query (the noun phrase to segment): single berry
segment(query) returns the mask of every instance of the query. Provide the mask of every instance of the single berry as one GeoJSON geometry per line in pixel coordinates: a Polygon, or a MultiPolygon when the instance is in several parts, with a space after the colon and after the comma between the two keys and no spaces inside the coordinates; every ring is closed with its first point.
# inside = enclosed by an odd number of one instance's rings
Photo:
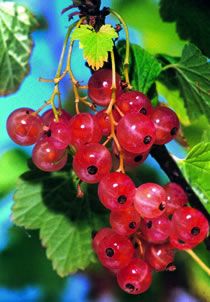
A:
{"type": "Polygon", "coordinates": [[[24,146],[32,145],[36,143],[41,136],[43,132],[43,125],[42,120],[39,115],[35,113],[35,111],[29,108],[19,108],[11,113],[7,120],[7,131],[10,137],[16,144],[24,146]]]}
{"type": "Polygon", "coordinates": [[[133,200],[135,193],[135,186],[133,182],[130,177],[122,173],[118,172],[108,173],[105,177],[104,176],[101,180],[98,187],[98,195],[100,200],[105,207],[111,210],[117,210],[124,209],[130,207],[133,202],[133,200]]]}
{"type": "Polygon", "coordinates": [[[127,113],[119,122],[117,128],[117,137],[122,148],[129,152],[134,153],[141,153],[146,152],[150,149],[153,144],[155,140],[155,128],[152,121],[146,116],[142,114],[134,113],[127,113]]]}
{"type": "Polygon", "coordinates": [[[110,228],[103,228],[99,230],[94,237],[92,243],[93,248],[96,253],[97,253],[98,249],[98,247],[100,243],[105,237],[110,235],[114,233],[112,229],[110,228]]]}
{"type": "MultiPolygon", "coordinates": [[[[52,122],[57,122],[53,111],[51,108],[43,113],[41,117],[45,126],[49,127],[50,126],[52,122]]],[[[71,118],[71,116],[68,112],[63,109],[59,110],[58,111],[58,118],[59,122],[61,122],[68,123],[71,118]]]]}
{"type": "Polygon", "coordinates": [[[130,294],[137,295],[146,291],[150,286],[152,281],[152,277],[151,272],[147,263],[142,260],[142,259],[135,258],[131,260],[131,261],[128,265],[120,270],[117,274],[117,280],[119,285],[121,289],[130,294]]]}
{"type": "Polygon", "coordinates": [[[174,211],[188,203],[188,199],[187,195],[182,188],[182,187],[175,183],[173,183],[171,182],[164,186],[164,188],[166,192],[167,197],[167,201],[166,212],[165,210],[166,215],[170,215],[174,213],[174,211]]]}
{"type": "Polygon", "coordinates": [[[56,122],[52,121],[50,125],[50,136],[53,140],[56,149],[66,149],[70,142],[69,137],[69,127],[67,122],[61,121],[56,122]]]}
{"type": "Polygon", "coordinates": [[[73,162],[73,168],[78,177],[83,181],[89,183],[95,183],[99,182],[102,178],[110,172],[112,165],[112,160],[111,155],[107,148],[102,145],[95,143],[96,144],[91,144],[85,145],[80,148],[79,148],[74,157],[73,162]]]}
{"type": "MultiPolygon", "coordinates": [[[[94,72],[92,76],[90,78],[88,84],[88,94],[91,100],[96,104],[102,106],[106,106],[110,103],[111,99],[112,91],[111,89],[112,85],[112,70],[110,69],[101,69],[99,70],[94,72]]],[[[116,73],[116,95],[118,96],[122,93],[121,84],[121,80],[120,76],[116,73]]]]}
{"type": "Polygon", "coordinates": [[[136,209],[140,214],[142,217],[149,218],[155,218],[160,216],[164,213],[166,205],[166,193],[163,187],[154,183],[147,183],[142,185],[137,188],[134,200],[134,205],[136,209]]]}
{"type": "Polygon", "coordinates": [[[97,112],[95,116],[95,118],[102,132],[103,136],[107,137],[108,136],[110,135],[111,131],[111,125],[109,116],[106,112],[106,110],[102,110],[102,111],[97,112]]]}
{"type": "Polygon", "coordinates": [[[168,271],[174,271],[176,268],[174,264],[173,265],[174,259],[174,251],[170,244],[164,244],[162,245],[151,245],[147,247],[145,254],[145,258],[148,264],[156,271],[163,271],[167,270],[168,271]]]}

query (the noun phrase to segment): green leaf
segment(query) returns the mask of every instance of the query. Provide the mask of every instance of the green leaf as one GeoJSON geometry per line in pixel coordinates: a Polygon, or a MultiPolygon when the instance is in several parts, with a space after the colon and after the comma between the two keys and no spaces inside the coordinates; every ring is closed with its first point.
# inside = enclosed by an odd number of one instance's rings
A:
{"type": "Polygon", "coordinates": [[[173,1],[169,0],[161,0],[160,5],[160,12],[162,17],[164,21],[169,22],[176,22],[176,28],[179,35],[182,39],[191,41],[199,47],[205,55],[209,56],[210,54],[210,8],[209,1],[200,1],[184,0],[186,1],[178,0],[173,1]]]}
{"type": "MultiPolygon", "coordinates": [[[[154,87],[153,86],[155,82],[161,71],[161,66],[155,57],[139,46],[135,44],[131,44],[130,55],[130,69],[129,73],[131,84],[133,88],[142,92],[149,95],[150,98],[153,98],[155,95],[154,87]]],[[[117,44],[117,49],[120,57],[123,61],[125,54],[125,45],[124,40],[117,44]]],[[[122,69],[121,72],[122,74],[122,69]]]]}
{"type": "Polygon", "coordinates": [[[87,62],[92,69],[97,70],[102,67],[103,67],[104,63],[108,61],[108,53],[112,50],[114,45],[113,40],[119,37],[115,30],[110,24],[107,24],[102,26],[97,33],[92,26],[86,25],[82,25],[78,28],[75,29],[72,35],[72,40],[79,40],[79,47],[84,50],[84,57],[87,62]]]}
{"type": "Polygon", "coordinates": [[[210,185],[209,187],[210,181],[210,142],[204,143],[202,142],[194,147],[189,153],[185,160],[179,162],[181,168],[184,174],[184,175],[191,185],[193,189],[197,194],[205,207],[210,213],[210,185]]]}
{"type": "Polygon", "coordinates": [[[27,165],[26,163],[27,159],[27,155],[22,151],[16,149],[12,149],[2,154],[0,158],[0,171],[5,171],[2,173],[0,173],[0,198],[7,194],[8,193],[14,188],[15,188],[16,182],[20,174],[21,174],[27,170],[27,165]]]}
{"type": "Polygon", "coordinates": [[[203,142],[209,142],[210,140],[210,125],[206,117],[206,116],[203,115],[201,116],[189,125],[187,126],[182,127],[183,132],[188,144],[191,148],[198,144],[202,141],[203,142]]]}
{"type": "Polygon", "coordinates": [[[30,12],[24,7],[13,2],[0,2],[0,67],[0,95],[7,95],[12,93],[16,91],[19,87],[24,78],[29,72],[29,66],[28,64],[31,52],[32,46],[32,41],[30,35],[33,30],[37,25],[37,22],[30,12]]]}
{"type": "Polygon", "coordinates": [[[163,68],[163,70],[175,69],[178,82],[179,88],[181,92],[181,96],[183,97],[188,114],[191,121],[203,114],[210,120],[210,63],[205,56],[203,56],[201,52],[197,47],[192,44],[189,44],[184,47],[181,59],[178,63],[168,65],[163,68]]]}
{"type": "Polygon", "coordinates": [[[191,124],[190,123],[188,115],[186,109],[184,105],[183,99],[181,98],[178,90],[170,90],[159,82],[157,82],[157,88],[158,94],[165,98],[167,100],[169,107],[170,107],[175,111],[178,116],[180,121],[182,124],[187,126],[191,124]]]}
{"type": "Polygon", "coordinates": [[[35,170],[32,170],[22,175],[18,183],[16,192],[14,198],[15,202],[12,211],[12,216],[15,224],[30,229],[39,229],[42,243],[47,249],[47,257],[53,262],[53,267],[61,277],[66,276],[79,270],[83,270],[90,264],[95,262],[95,256],[92,250],[91,243],[91,232],[103,225],[106,215],[102,212],[98,210],[94,200],[91,195],[89,200],[89,191],[87,190],[83,199],[76,198],[76,187],[75,176],[68,171],[64,171],[52,173],[46,173],[35,170]]]}

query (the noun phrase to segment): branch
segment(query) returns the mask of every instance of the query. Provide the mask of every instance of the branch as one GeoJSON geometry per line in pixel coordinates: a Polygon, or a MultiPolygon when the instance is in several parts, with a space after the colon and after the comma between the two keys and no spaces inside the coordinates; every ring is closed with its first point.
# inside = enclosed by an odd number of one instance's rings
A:
{"type": "MultiPolygon", "coordinates": [[[[191,206],[197,209],[204,214],[210,224],[210,216],[198,197],[192,189],[188,182],[187,182],[177,164],[173,158],[170,155],[166,147],[164,146],[155,145],[152,149],[150,153],[153,158],[157,161],[172,183],[173,182],[174,182],[178,184],[183,188],[186,193],[188,197],[189,202],[191,206]]],[[[210,251],[210,236],[205,239],[205,243],[208,250],[210,251]]]]}

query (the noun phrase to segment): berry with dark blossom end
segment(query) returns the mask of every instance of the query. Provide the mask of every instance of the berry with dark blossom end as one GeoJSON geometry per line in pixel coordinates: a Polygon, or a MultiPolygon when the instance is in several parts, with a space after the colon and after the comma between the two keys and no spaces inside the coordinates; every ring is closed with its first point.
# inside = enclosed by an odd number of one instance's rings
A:
{"type": "MultiPolygon", "coordinates": [[[[88,94],[91,100],[96,104],[100,106],[108,106],[111,100],[112,94],[112,88],[111,90],[112,84],[112,70],[110,69],[101,69],[99,70],[94,72],[92,76],[90,78],[88,84],[88,94]]],[[[116,72],[116,95],[118,96],[122,93],[121,84],[121,78],[116,72]]]]}
{"type": "Polygon", "coordinates": [[[108,236],[114,233],[112,229],[110,228],[103,228],[99,230],[95,235],[93,239],[92,244],[94,251],[97,253],[100,242],[107,236],[108,236]]]}
{"type": "Polygon", "coordinates": [[[118,97],[116,105],[117,105],[121,112],[125,114],[133,112],[138,113],[140,113],[149,116],[152,114],[152,106],[150,100],[142,93],[138,91],[129,91],[123,93],[118,97]]]}
{"type": "Polygon", "coordinates": [[[153,144],[155,140],[155,128],[153,122],[145,115],[134,112],[132,113],[127,113],[119,122],[117,128],[117,137],[122,148],[129,152],[134,153],[141,153],[146,152],[150,149],[153,144]]]}
{"type": "Polygon", "coordinates": [[[151,117],[156,129],[156,137],[155,144],[161,145],[165,144],[169,142],[176,137],[176,133],[177,134],[180,127],[180,125],[179,120],[175,112],[173,111],[169,108],[163,106],[159,106],[154,109],[154,110],[151,117]]]}
{"type": "Polygon", "coordinates": [[[98,195],[100,200],[105,207],[111,210],[120,210],[125,209],[131,206],[132,205],[135,193],[135,186],[133,182],[130,177],[122,173],[118,172],[114,172],[108,174],[102,178],[99,184],[98,189],[98,195]]]}
{"type": "Polygon", "coordinates": [[[103,266],[104,266],[110,269],[117,269],[117,270],[122,268],[129,264],[134,254],[134,248],[130,240],[124,236],[118,234],[114,232],[112,233],[114,234],[109,234],[106,236],[99,242],[97,250],[97,254],[99,259],[103,266]]]}
{"type": "Polygon", "coordinates": [[[189,245],[191,248],[194,247],[200,243],[207,237],[209,230],[209,225],[208,221],[205,217],[199,210],[189,207],[182,207],[184,208],[180,208],[174,212],[171,222],[172,224],[172,229],[173,231],[170,237],[171,239],[171,244],[178,248],[180,248],[180,244],[181,244],[181,248],[185,245],[183,244],[189,245]]]}
{"type": "Polygon", "coordinates": [[[127,209],[123,210],[116,210],[111,212],[110,217],[110,226],[111,224],[113,230],[119,234],[121,235],[128,236],[135,233],[138,229],[140,224],[140,220],[141,220],[139,213],[137,212],[133,206],[132,206],[127,209]]]}
{"type": "Polygon", "coordinates": [[[168,244],[158,245],[151,245],[147,247],[145,254],[145,258],[147,262],[154,270],[159,272],[162,271],[174,271],[176,268],[173,262],[174,262],[174,257],[175,255],[174,250],[171,246],[171,245],[167,243],[168,244]]]}
{"type": "Polygon", "coordinates": [[[112,160],[111,155],[107,148],[102,145],[95,143],[96,144],[91,143],[93,144],[88,144],[83,146],[79,148],[74,157],[73,162],[73,168],[78,177],[83,181],[89,183],[97,183],[106,175],[110,172],[112,165],[112,160]]]}
{"type": "Polygon", "coordinates": [[[140,186],[136,189],[136,191],[134,199],[134,205],[136,209],[140,214],[142,217],[149,218],[155,218],[160,216],[164,213],[166,206],[167,203],[166,198],[166,193],[163,187],[154,183],[147,183],[140,186]]]}
{"type": "Polygon", "coordinates": [[[167,241],[171,232],[171,222],[166,215],[162,215],[161,216],[156,218],[150,219],[142,219],[141,222],[139,230],[140,230],[141,238],[142,238],[148,242],[156,244],[161,244],[167,241]]]}
{"type": "Polygon", "coordinates": [[[60,170],[64,167],[67,162],[67,154],[66,150],[59,150],[55,147],[53,139],[50,137],[43,137],[45,138],[39,140],[35,145],[33,149],[32,156],[32,160],[35,165],[41,170],[45,171],[46,172],[52,172],[60,170]]]}
{"type": "Polygon", "coordinates": [[[120,270],[117,274],[117,280],[119,285],[121,289],[130,294],[137,295],[144,292],[149,289],[150,286],[152,281],[152,275],[149,267],[147,263],[141,259],[135,258],[128,264],[128,265],[120,270]]]}
{"type": "Polygon", "coordinates": [[[35,111],[29,108],[19,108],[11,113],[8,118],[7,121],[7,131],[10,137],[16,144],[24,146],[27,146],[35,144],[41,136],[43,132],[43,125],[42,120],[39,115],[35,113],[35,111]]]}

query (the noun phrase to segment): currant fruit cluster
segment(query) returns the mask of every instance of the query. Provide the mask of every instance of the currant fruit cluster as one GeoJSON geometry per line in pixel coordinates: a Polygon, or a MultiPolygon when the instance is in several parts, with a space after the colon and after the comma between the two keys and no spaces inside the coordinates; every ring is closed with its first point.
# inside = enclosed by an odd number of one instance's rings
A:
{"type": "Polygon", "coordinates": [[[204,240],[208,232],[208,221],[199,211],[184,205],[188,203],[187,196],[180,186],[174,183],[170,183],[164,187],[153,183],[146,183],[137,188],[131,178],[125,174],[124,167],[134,167],[145,161],[153,145],[163,145],[175,138],[180,126],[176,113],[162,104],[153,108],[149,99],[142,93],[138,91],[129,91],[123,88],[121,77],[116,73],[116,87],[113,100],[113,75],[110,69],[101,69],[91,76],[88,83],[88,95],[95,108],[98,104],[100,109],[94,115],[88,112],[78,113],[72,117],[69,113],[62,109],[50,109],[40,116],[37,112],[29,108],[20,108],[11,113],[7,121],[7,130],[10,137],[18,144],[24,146],[35,144],[33,149],[32,158],[35,165],[40,169],[47,172],[57,171],[63,168],[67,162],[68,149],[74,150],[73,163],[73,169],[80,180],[89,184],[99,183],[98,188],[99,199],[104,206],[111,211],[110,218],[111,228],[104,228],[97,233],[93,241],[93,247],[103,265],[115,273],[120,287],[127,292],[133,294],[138,294],[148,289],[152,279],[151,271],[173,270],[174,249],[191,249],[204,240]],[[119,161],[119,169],[112,169],[119,161]],[[112,101],[114,106],[109,107],[112,101]]]}

